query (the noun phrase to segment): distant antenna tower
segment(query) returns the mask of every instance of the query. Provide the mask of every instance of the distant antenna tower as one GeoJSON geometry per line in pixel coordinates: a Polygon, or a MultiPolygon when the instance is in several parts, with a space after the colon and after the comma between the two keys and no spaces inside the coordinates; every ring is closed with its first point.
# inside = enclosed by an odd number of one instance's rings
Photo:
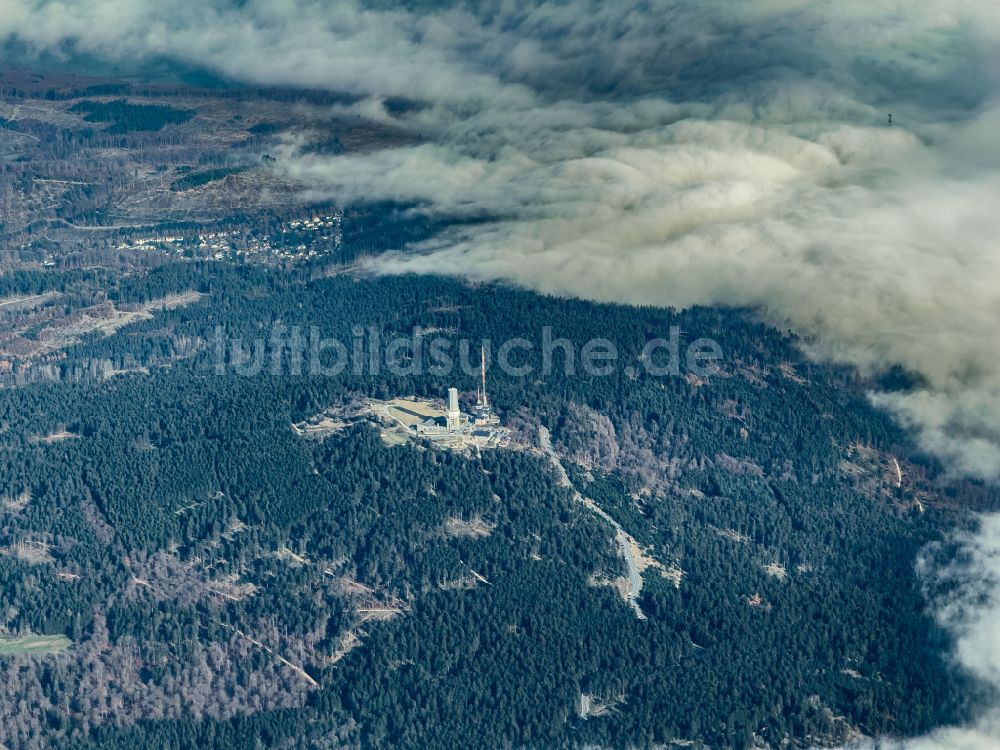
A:
{"type": "Polygon", "coordinates": [[[477,401],[474,418],[474,424],[477,426],[484,426],[491,427],[499,424],[499,418],[493,414],[489,404],[486,383],[485,350],[485,345],[481,350],[481,382],[477,390],[477,401]]]}

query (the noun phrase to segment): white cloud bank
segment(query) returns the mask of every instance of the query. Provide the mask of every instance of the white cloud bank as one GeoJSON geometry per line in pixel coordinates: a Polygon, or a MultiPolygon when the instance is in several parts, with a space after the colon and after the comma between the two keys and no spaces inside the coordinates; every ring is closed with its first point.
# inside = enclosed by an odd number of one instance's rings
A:
{"type": "MultiPolygon", "coordinates": [[[[121,60],[166,55],[240,80],[350,91],[369,98],[359,109],[386,117],[379,101],[390,96],[414,97],[428,104],[398,123],[427,137],[423,145],[332,158],[299,154],[289,145],[282,166],[326,196],[418,201],[430,212],[498,216],[495,222],[458,228],[423,248],[377,261],[385,272],[418,271],[507,280],[545,291],[604,300],[676,305],[721,303],[755,307],[774,322],[805,334],[818,354],[871,369],[898,364],[922,376],[922,386],[910,393],[874,397],[915,430],[922,444],[957,473],[994,480],[1000,477],[1000,5],[990,0],[652,0],[641,2],[484,0],[431,13],[306,0],[250,0],[237,6],[216,0],[194,3],[177,0],[0,0],[0,36],[46,51],[63,49],[121,60]]],[[[967,539],[964,563],[942,572],[961,584],[959,598],[941,605],[940,617],[956,636],[956,657],[965,668],[1000,689],[1000,520],[987,518],[979,535],[967,539]]],[[[946,730],[901,744],[911,748],[1000,748],[1000,720],[992,714],[972,728],[946,730]]]]}

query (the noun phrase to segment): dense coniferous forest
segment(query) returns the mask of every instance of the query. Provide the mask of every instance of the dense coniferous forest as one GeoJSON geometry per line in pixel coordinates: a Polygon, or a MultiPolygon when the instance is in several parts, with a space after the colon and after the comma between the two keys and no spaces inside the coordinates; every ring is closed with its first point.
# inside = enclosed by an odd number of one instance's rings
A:
{"type": "Polygon", "coordinates": [[[106,132],[112,134],[122,134],[134,131],[157,131],[168,125],[186,122],[192,118],[193,113],[167,106],[134,104],[123,99],[108,102],[90,101],[83,101],[73,106],[70,111],[86,113],[84,120],[95,123],[112,123],[106,127],[106,132]]]}
{"type": "Polygon", "coordinates": [[[45,365],[15,361],[0,392],[0,612],[6,633],[65,634],[72,644],[58,655],[0,656],[0,740],[10,748],[52,746],[80,748],[638,746],[689,740],[715,747],[839,742],[852,733],[908,735],[967,716],[976,695],[948,666],[948,643],[927,612],[914,564],[919,551],[958,523],[952,508],[988,503],[979,486],[942,484],[935,467],[865,396],[870,385],[849,371],[807,361],[792,338],[737,310],[636,308],[551,298],[501,286],[474,286],[439,278],[356,276],[309,265],[286,271],[203,263],[179,263],[107,279],[95,271],[11,274],[0,281],[9,295],[61,290],[68,305],[96,280],[120,310],[187,291],[204,295],[191,304],[156,311],[109,336],[91,334],[45,365]],[[422,444],[388,445],[364,419],[320,441],[296,435],[291,423],[362,397],[441,396],[449,385],[474,395],[477,375],[426,366],[433,337],[460,352],[459,341],[490,344],[490,396],[524,447],[463,456],[422,444]],[[548,427],[573,485],[610,515],[663,566],[682,571],[678,583],[648,567],[637,617],[609,582],[625,573],[609,524],[577,503],[533,442],[539,426],[548,427]],[[715,375],[652,374],[639,355],[676,325],[684,347],[702,337],[717,341],[723,355],[715,375]],[[609,375],[569,372],[561,349],[548,372],[543,367],[545,340],[564,339],[578,349],[595,337],[613,342],[620,356],[609,375]],[[296,361],[286,342],[294,332],[345,342],[351,360],[340,373],[323,375],[296,361]],[[353,357],[360,330],[366,343],[410,337],[391,366],[353,357]],[[500,343],[518,337],[530,342],[511,357],[531,375],[507,375],[495,363],[500,343]],[[905,483],[889,471],[893,458],[905,468],[905,483]],[[454,533],[475,519],[485,532],[454,533]]]}
{"type": "Polygon", "coordinates": [[[245,169],[245,167],[221,167],[217,168],[194,172],[188,172],[171,183],[171,190],[180,191],[202,186],[214,181],[222,179],[231,174],[236,174],[245,169]]]}

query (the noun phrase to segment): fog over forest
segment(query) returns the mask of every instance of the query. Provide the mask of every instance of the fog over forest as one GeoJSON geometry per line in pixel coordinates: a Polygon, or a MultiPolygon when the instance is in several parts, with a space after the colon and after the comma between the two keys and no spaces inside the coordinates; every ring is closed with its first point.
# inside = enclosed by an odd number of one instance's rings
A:
{"type": "MultiPolygon", "coordinates": [[[[718,304],[748,307],[805,337],[814,355],[876,373],[896,365],[913,374],[916,386],[905,392],[871,394],[956,475],[992,481],[1000,477],[1000,174],[1000,5],[984,0],[700,0],[430,3],[268,1],[88,0],[66,4],[36,0],[5,0],[0,17],[0,39],[26,55],[71,61],[76,55],[126,65],[172,60],[235,82],[348,92],[357,99],[338,108],[409,131],[411,145],[348,155],[317,154],[286,138],[274,167],[310,186],[306,198],[401,201],[431,214],[467,219],[427,243],[370,261],[377,271],[447,274],[478,280],[501,280],[556,294],[608,301],[677,306],[718,304]],[[387,106],[402,97],[415,106],[387,106]]],[[[942,621],[955,633],[957,664],[1000,688],[1000,522],[990,518],[967,540],[963,565],[923,562],[924,575],[962,582],[955,600],[935,603],[942,621]]],[[[1000,747],[1000,720],[992,714],[975,727],[946,730],[908,744],[913,747],[1000,747]]]]}

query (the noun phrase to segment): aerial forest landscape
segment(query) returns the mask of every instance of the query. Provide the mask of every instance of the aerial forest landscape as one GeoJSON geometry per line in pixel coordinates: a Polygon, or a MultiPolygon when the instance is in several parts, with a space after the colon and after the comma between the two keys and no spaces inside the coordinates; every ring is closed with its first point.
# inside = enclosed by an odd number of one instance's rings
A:
{"type": "Polygon", "coordinates": [[[985,0],[621,0],[156,0],[0,0],[0,749],[654,748],[678,750],[994,750],[1000,747],[1000,47],[1000,7],[985,0]]]}

